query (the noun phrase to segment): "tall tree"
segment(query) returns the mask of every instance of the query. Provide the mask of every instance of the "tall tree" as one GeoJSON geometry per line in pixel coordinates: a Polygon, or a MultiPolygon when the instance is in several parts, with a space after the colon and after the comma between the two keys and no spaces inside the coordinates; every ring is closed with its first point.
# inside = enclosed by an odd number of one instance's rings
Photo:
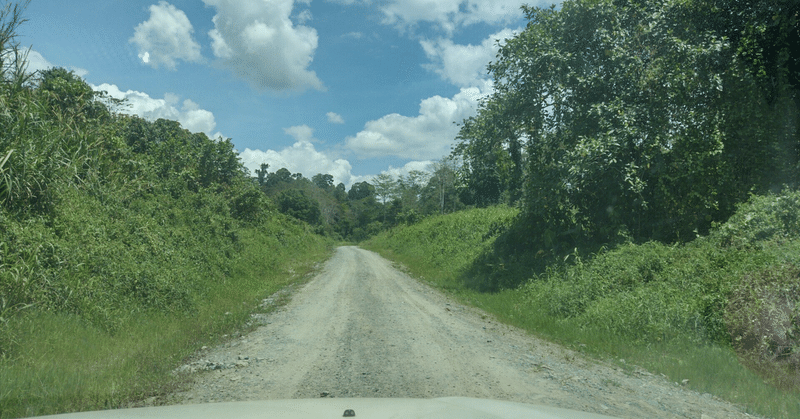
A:
{"type": "Polygon", "coordinates": [[[323,190],[328,191],[333,190],[334,186],[334,179],[332,175],[328,174],[320,174],[313,175],[312,182],[316,185],[323,190]]]}
{"type": "Polygon", "coordinates": [[[520,130],[513,126],[512,120],[501,117],[505,109],[501,101],[484,101],[481,115],[465,120],[457,138],[458,143],[451,156],[460,158],[462,162],[461,172],[466,187],[461,195],[467,203],[479,206],[487,206],[501,201],[504,195],[512,203],[520,199],[523,183],[523,166],[522,151],[524,138],[520,130]]]}
{"type": "Polygon", "coordinates": [[[461,209],[462,205],[456,188],[457,172],[457,167],[453,158],[445,158],[435,162],[431,165],[432,173],[425,188],[421,192],[421,198],[424,202],[426,207],[425,213],[436,213],[443,214],[461,209]]]}
{"type": "Polygon", "coordinates": [[[348,199],[351,201],[357,201],[361,200],[368,199],[374,200],[375,194],[375,188],[369,183],[364,181],[353,184],[348,192],[348,199]]]}
{"type": "Polygon", "coordinates": [[[311,224],[317,224],[320,220],[321,213],[319,203],[307,196],[303,190],[297,189],[288,189],[279,193],[276,197],[277,204],[281,212],[311,224]]]}
{"type": "Polygon", "coordinates": [[[404,176],[401,176],[398,180],[398,193],[402,212],[398,215],[404,222],[413,223],[419,218],[420,204],[422,192],[432,174],[417,170],[412,170],[404,176]]]}
{"type": "Polygon", "coordinates": [[[398,183],[391,174],[381,173],[373,178],[371,183],[374,187],[375,193],[383,205],[386,205],[386,201],[394,197],[397,191],[397,187],[398,183]]]}
{"type": "Polygon", "coordinates": [[[277,171],[273,173],[269,173],[266,180],[266,188],[273,188],[281,184],[286,184],[290,183],[295,180],[293,176],[289,170],[285,168],[282,168],[277,171]]]}
{"type": "Polygon", "coordinates": [[[380,199],[382,206],[382,220],[384,224],[386,223],[387,201],[392,198],[397,194],[397,188],[398,184],[392,175],[386,173],[382,173],[372,178],[372,184],[374,188],[376,196],[380,199]]]}
{"type": "Polygon", "coordinates": [[[345,202],[346,201],[348,197],[344,183],[340,182],[336,186],[333,191],[333,194],[337,201],[341,202],[345,202]]]}
{"type": "Polygon", "coordinates": [[[256,172],[259,186],[263,187],[265,185],[268,173],[269,164],[265,163],[260,164],[260,169],[256,169],[256,172]]]}
{"type": "Polygon", "coordinates": [[[32,76],[27,70],[28,64],[28,51],[22,49],[18,40],[18,28],[28,20],[21,16],[31,0],[14,3],[8,2],[0,8],[0,88],[6,88],[15,93],[19,93],[26,87],[32,76]]]}
{"type": "MultiPolygon", "coordinates": [[[[756,64],[769,53],[765,39],[781,40],[782,45],[791,45],[797,34],[796,2],[737,2],[732,8],[715,1],[668,1],[577,0],[564,2],[560,10],[522,7],[530,23],[524,31],[501,46],[496,60],[487,67],[495,82],[495,93],[481,104],[478,115],[461,126],[459,151],[464,159],[464,179],[477,205],[496,199],[496,188],[514,188],[502,179],[520,179],[517,162],[527,161],[524,189],[526,214],[539,239],[547,245],[567,241],[570,247],[588,239],[603,242],[623,236],[663,240],[688,239],[707,230],[713,221],[724,219],[749,191],[763,189],[769,182],[762,173],[770,173],[779,161],[787,168],[797,167],[797,105],[770,94],[756,79],[770,70],[756,64]],[[761,36],[773,28],[783,36],[761,36]],[[527,144],[524,150],[513,145],[522,138],[527,144]],[[766,105],[773,97],[779,107],[766,105]]],[[[780,178],[790,184],[798,181],[796,172],[781,168],[780,178]]],[[[791,58],[772,59],[778,68],[790,68],[791,58]]]]}

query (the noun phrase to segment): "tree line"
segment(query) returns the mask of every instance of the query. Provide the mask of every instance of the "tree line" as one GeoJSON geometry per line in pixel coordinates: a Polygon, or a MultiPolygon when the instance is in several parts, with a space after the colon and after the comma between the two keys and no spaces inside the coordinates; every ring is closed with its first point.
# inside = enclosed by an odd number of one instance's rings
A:
{"type": "Polygon", "coordinates": [[[557,253],[629,241],[682,242],[706,234],[714,224],[725,220],[751,195],[797,188],[800,183],[800,143],[797,130],[800,105],[800,35],[797,2],[785,0],[728,1],[716,0],[664,1],[648,0],[568,0],[558,9],[521,6],[529,22],[522,32],[502,43],[495,60],[486,66],[494,82],[494,93],[480,103],[478,114],[462,122],[453,153],[427,173],[417,172],[395,179],[385,173],[345,191],[343,184],[333,186],[330,175],[318,174],[309,180],[284,170],[259,176],[259,184],[282,208],[334,235],[358,240],[400,223],[414,222],[427,215],[504,203],[521,207],[523,211],[513,238],[515,251],[557,253]]]}
{"type": "Polygon", "coordinates": [[[448,158],[432,164],[427,171],[412,170],[408,174],[397,177],[384,173],[373,177],[368,181],[355,182],[349,189],[341,182],[335,185],[333,175],[318,173],[307,179],[300,173],[291,173],[286,167],[270,173],[268,164],[263,163],[252,178],[280,211],[314,226],[318,233],[338,239],[360,241],[381,231],[398,225],[414,223],[429,215],[448,213],[464,209],[465,205],[459,197],[457,185],[457,166],[448,158]]]}
{"type": "Polygon", "coordinates": [[[484,206],[500,202],[516,203],[523,209],[513,248],[556,253],[621,241],[686,241],[707,233],[713,224],[726,220],[750,195],[797,188],[800,183],[800,147],[798,123],[800,104],[800,33],[798,1],[781,0],[728,1],[718,0],[567,0],[559,8],[522,7],[529,23],[520,33],[504,42],[488,68],[496,91],[481,103],[477,115],[462,122],[453,156],[462,161],[461,184],[471,192],[473,205],[484,206]]]}

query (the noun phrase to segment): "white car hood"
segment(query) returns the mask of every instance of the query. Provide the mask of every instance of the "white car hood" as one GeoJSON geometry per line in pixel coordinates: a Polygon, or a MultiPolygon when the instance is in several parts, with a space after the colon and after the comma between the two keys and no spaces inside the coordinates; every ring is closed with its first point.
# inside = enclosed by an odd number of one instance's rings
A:
{"type": "Polygon", "coordinates": [[[288,419],[313,418],[338,418],[345,417],[345,411],[352,411],[357,419],[387,419],[391,418],[416,419],[509,419],[513,418],[570,419],[602,419],[611,417],[601,415],[539,405],[461,397],[449,397],[432,399],[364,399],[332,398],[231,402],[187,405],[178,405],[72,413],[45,417],[57,419],[156,419],[164,418],[187,419],[261,419],[265,418],[288,419]]]}

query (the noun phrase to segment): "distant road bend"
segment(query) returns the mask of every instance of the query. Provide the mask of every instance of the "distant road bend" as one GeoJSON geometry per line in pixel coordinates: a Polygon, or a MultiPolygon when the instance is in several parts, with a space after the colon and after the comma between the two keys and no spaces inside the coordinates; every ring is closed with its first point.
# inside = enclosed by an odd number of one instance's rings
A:
{"type": "Polygon", "coordinates": [[[439,292],[395,269],[390,262],[371,252],[355,247],[340,247],[318,275],[295,293],[290,303],[261,319],[262,325],[250,334],[221,346],[198,353],[195,361],[182,369],[193,373],[192,386],[171,397],[173,403],[196,403],[220,401],[331,397],[408,397],[421,398],[459,396],[506,400],[568,408],[621,417],[696,418],[752,418],[732,405],[707,394],[701,395],[642,370],[632,373],[588,359],[578,353],[533,337],[520,330],[500,324],[478,310],[458,304],[439,292]]]}

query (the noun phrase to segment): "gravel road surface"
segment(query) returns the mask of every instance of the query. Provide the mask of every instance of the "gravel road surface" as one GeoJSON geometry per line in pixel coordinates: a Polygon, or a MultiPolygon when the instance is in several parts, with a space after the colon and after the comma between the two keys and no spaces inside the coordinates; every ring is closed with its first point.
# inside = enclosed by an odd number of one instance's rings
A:
{"type": "Polygon", "coordinates": [[[708,395],[690,391],[677,384],[642,370],[631,372],[585,358],[581,354],[531,336],[525,332],[499,323],[476,309],[461,305],[394,268],[390,262],[371,252],[355,247],[340,247],[316,277],[295,292],[289,303],[272,313],[253,317],[261,324],[256,330],[219,347],[205,349],[176,372],[190,375],[190,386],[171,396],[171,403],[199,403],[223,401],[331,397],[408,397],[421,398],[457,396],[497,399],[555,406],[626,418],[749,418],[735,406],[708,395]]]}

